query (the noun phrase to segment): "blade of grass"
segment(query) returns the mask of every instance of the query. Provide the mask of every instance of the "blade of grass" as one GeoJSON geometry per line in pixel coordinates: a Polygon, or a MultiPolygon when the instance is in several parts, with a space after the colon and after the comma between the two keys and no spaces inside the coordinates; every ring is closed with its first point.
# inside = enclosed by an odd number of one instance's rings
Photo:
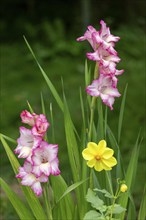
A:
{"type": "Polygon", "coordinates": [[[13,139],[5,135],[0,133],[0,137],[1,136],[5,139],[14,144],[17,144],[16,140],[13,139]]]}
{"type": "Polygon", "coordinates": [[[127,219],[137,220],[136,219],[136,208],[134,202],[134,201],[131,195],[129,195],[129,202],[127,210],[128,214],[127,212],[127,219]]]}
{"type": "Polygon", "coordinates": [[[88,179],[80,181],[76,183],[75,183],[68,187],[61,197],[59,199],[57,202],[57,203],[61,201],[67,194],[71,192],[79,186],[88,180],[90,178],[86,178],[88,179]]]}
{"type": "Polygon", "coordinates": [[[99,98],[97,102],[98,108],[98,122],[99,124],[97,132],[99,142],[101,139],[104,139],[104,125],[103,114],[102,103],[100,99],[99,98]]]}
{"type": "Polygon", "coordinates": [[[63,103],[57,91],[47,75],[46,74],[45,72],[38,61],[33,51],[26,38],[24,37],[25,42],[32,55],[38,66],[47,84],[53,95],[61,110],[63,111],[63,103]]]}
{"type": "Polygon", "coordinates": [[[64,97],[64,120],[65,130],[67,145],[69,158],[71,167],[74,180],[74,182],[75,182],[79,181],[80,177],[80,158],[79,153],[78,146],[76,138],[74,131],[74,129],[71,118],[68,107],[65,96],[64,97]]]}
{"type": "MultiPolygon", "coordinates": [[[[41,102],[42,112],[45,116],[46,114],[46,113],[44,101],[42,93],[41,94],[41,102]]],[[[44,139],[48,142],[48,137],[46,132],[44,139]]]]}
{"type": "Polygon", "coordinates": [[[146,218],[146,186],[145,184],[144,191],[141,203],[138,215],[138,220],[145,220],[146,218]]]}
{"type": "MultiPolygon", "coordinates": [[[[42,207],[38,199],[29,187],[23,186],[21,185],[22,190],[25,195],[25,199],[26,198],[30,208],[31,208],[32,211],[37,220],[43,219],[45,220],[47,219],[42,207]]],[[[14,154],[5,140],[1,134],[0,137],[0,138],[4,148],[6,152],[10,162],[15,174],[19,173],[18,172],[18,168],[20,167],[20,165],[17,159],[14,154]]],[[[19,181],[21,180],[17,179],[19,183],[21,182],[19,181]]]]}
{"type": "Polygon", "coordinates": [[[118,128],[118,143],[120,143],[121,134],[123,119],[125,104],[127,91],[128,85],[128,83],[125,88],[122,100],[121,105],[119,117],[118,128]]]}
{"type": "Polygon", "coordinates": [[[85,86],[88,86],[90,84],[91,76],[91,72],[88,68],[87,59],[85,62],[85,86]]]}
{"type": "MultiPolygon", "coordinates": [[[[135,146],[132,153],[130,161],[128,167],[125,178],[126,184],[127,185],[129,190],[130,190],[134,181],[137,168],[138,159],[139,155],[139,147],[141,143],[140,138],[140,132],[137,138],[135,146]]],[[[127,207],[128,199],[129,196],[128,193],[125,193],[120,197],[119,202],[120,203],[122,207],[126,208],[127,207]]],[[[125,214],[125,212],[121,214],[120,217],[121,220],[124,220],[125,214]]]]}
{"type": "MultiPolygon", "coordinates": [[[[87,138],[86,125],[85,112],[83,98],[82,93],[80,88],[80,100],[81,108],[83,125],[82,126],[82,131],[81,146],[81,151],[86,147],[87,143],[87,138]]],[[[88,168],[86,164],[85,160],[82,160],[82,179],[86,179],[88,175],[88,168]]],[[[83,198],[84,196],[84,194],[85,196],[88,188],[88,182],[86,181],[82,186],[83,191],[82,189],[83,196],[82,194],[83,198]]],[[[82,212],[85,213],[87,210],[87,203],[85,203],[85,206],[84,204],[82,212]]],[[[80,156],[81,154],[83,152],[80,152],[80,156]]]]}
{"type": "Polygon", "coordinates": [[[54,194],[55,204],[53,210],[53,215],[55,220],[55,216],[59,217],[56,219],[72,219],[74,207],[74,204],[73,199],[70,194],[66,195],[67,196],[62,199],[61,203],[58,203],[59,198],[61,197],[64,192],[65,191],[66,191],[68,187],[65,181],[61,175],[57,176],[52,176],[50,177],[52,188],[54,194]]]}
{"type": "Polygon", "coordinates": [[[18,215],[21,220],[33,220],[34,218],[34,217],[28,208],[28,207],[25,206],[23,201],[21,201],[21,200],[15,192],[11,190],[11,189],[5,181],[1,178],[0,179],[0,184],[2,188],[6,194],[14,208],[18,215]]]}
{"type": "MultiPolygon", "coordinates": [[[[91,78],[91,70],[88,69],[87,59],[85,62],[85,87],[86,87],[90,84],[91,78]]],[[[91,101],[91,96],[87,96],[87,101],[90,107],[91,101]]]]}
{"type": "Polygon", "coordinates": [[[46,115],[45,104],[44,103],[44,99],[42,93],[41,94],[41,102],[42,112],[45,116],[46,115]]]}
{"type": "MultiPolygon", "coordinates": [[[[80,167],[81,169],[80,162],[80,158],[77,141],[76,138],[74,131],[74,127],[71,119],[68,107],[65,96],[64,97],[64,120],[65,130],[67,145],[69,159],[72,173],[74,182],[76,182],[80,181],[81,177],[81,172],[80,167]]],[[[82,197],[82,191],[83,189],[79,187],[75,190],[77,198],[78,211],[79,210],[81,210],[82,204],[81,200],[82,201],[84,201],[82,197]]],[[[79,212],[80,216],[82,215],[82,211],[79,212]]]]}
{"type": "Polygon", "coordinates": [[[29,102],[27,100],[27,104],[32,115],[34,112],[29,102]]]}
{"type": "Polygon", "coordinates": [[[108,110],[107,105],[105,109],[105,113],[104,126],[104,133],[105,139],[106,141],[107,129],[107,120],[108,114],[108,110]]]}
{"type": "Polygon", "coordinates": [[[51,121],[52,135],[52,140],[54,144],[55,142],[55,135],[54,124],[54,120],[52,107],[52,103],[50,103],[50,113],[51,121]]]}

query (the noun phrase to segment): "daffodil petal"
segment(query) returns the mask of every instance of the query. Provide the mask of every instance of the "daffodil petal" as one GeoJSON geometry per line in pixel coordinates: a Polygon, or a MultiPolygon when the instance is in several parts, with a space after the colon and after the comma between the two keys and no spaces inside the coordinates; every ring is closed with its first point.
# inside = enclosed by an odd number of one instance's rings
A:
{"type": "Polygon", "coordinates": [[[102,155],[102,158],[107,159],[108,159],[113,156],[114,151],[112,149],[108,148],[107,147],[102,155]]]}
{"type": "Polygon", "coordinates": [[[107,166],[106,164],[101,161],[102,165],[104,170],[111,170],[111,167],[107,166]]]}
{"type": "Polygon", "coordinates": [[[117,163],[117,162],[116,158],[112,157],[108,159],[102,159],[102,161],[106,166],[111,167],[115,166],[117,163]]]}
{"type": "Polygon", "coordinates": [[[88,166],[92,168],[93,167],[94,167],[96,163],[96,159],[91,159],[93,160],[89,160],[87,163],[88,166]]]}
{"type": "Polygon", "coordinates": [[[97,150],[99,155],[102,155],[104,152],[106,148],[106,141],[105,140],[101,140],[98,144],[97,150]]]}
{"type": "Polygon", "coordinates": [[[101,161],[96,161],[96,163],[94,167],[96,171],[102,171],[104,169],[102,164],[101,161]]]}
{"type": "Polygon", "coordinates": [[[97,153],[97,149],[98,145],[97,144],[93,142],[89,142],[87,146],[87,148],[91,154],[96,155],[97,153]]]}
{"type": "Polygon", "coordinates": [[[88,148],[87,148],[82,151],[82,155],[85,160],[92,160],[94,157],[93,153],[92,155],[88,148]]]}

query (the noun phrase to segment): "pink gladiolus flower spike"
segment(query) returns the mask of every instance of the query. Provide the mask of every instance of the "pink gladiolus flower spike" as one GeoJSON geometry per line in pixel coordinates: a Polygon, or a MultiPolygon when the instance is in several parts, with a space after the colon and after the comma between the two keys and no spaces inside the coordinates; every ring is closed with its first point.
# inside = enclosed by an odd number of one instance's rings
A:
{"type": "Polygon", "coordinates": [[[48,177],[47,176],[43,174],[38,177],[35,176],[32,172],[32,164],[27,161],[25,161],[23,167],[19,167],[19,172],[16,176],[16,178],[20,178],[22,179],[21,184],[26,186],[30,186],[31,188],[37,196],[39,196],[43,193],[42,192],[41,182],[46,182],[48,181],[48,177]]]}
{"type": "Polygon", "coordinates": [[[111,111],[113,109],[112,105],[113,105],[115,97],[119,97],[120,95],[120,94],[115,86],[115,82],[113,82],[112,78],[109,76],[100,75],[100,77],[96,80],[93,81],[92,84],[87,87],[86,90],[87,93],[92,96],[100,96],[102,100],[106,105],[110,107],[111,111]]]}
{"type": "Polygon", "coordinates": [[[36,119],[35,124],[32,129],[32,133],[33,135],[43,137],[45,134],[49,126],[49,124],[45,116],[46,115],[40,114],[36,119]]]}
{"type": "Polygon", "coordinates": [[[35,122],[35,119],[39,116],[34,113],[32,114],[26,110],[25,110],[23,111],[22,112],[20,116],[22,120],[22,123],[29,124],[27,125],[34,126],[35,122]]]}
{"type": "Polygon", "coordinates": [[[18,157],[19,158],[27,158],[28,161],[32,160],[31,159],[32,149],[33,149],[39,146],[40,143],[42,139],[39,137],[34,136],[31,131],[31,130],[24,127],[20,127],[20,138],[17,139],[18,145],[15,150],[14,149],[15,154],[19,154],[18,157]]]}
{"type": "Polygon", "coordinates": [[[40,147],[37,148],[33,150],[32,157],[33,171],[32,171],[36,176],[40,176],[40,175],[44,174],[48,176],[51,174],[54,175],[59,175],[60,173],[60,171],[58,167],[59,162],[57,157],[58,151],[58,145],[50,144],[44,141],[42,141],[40,147]]]}

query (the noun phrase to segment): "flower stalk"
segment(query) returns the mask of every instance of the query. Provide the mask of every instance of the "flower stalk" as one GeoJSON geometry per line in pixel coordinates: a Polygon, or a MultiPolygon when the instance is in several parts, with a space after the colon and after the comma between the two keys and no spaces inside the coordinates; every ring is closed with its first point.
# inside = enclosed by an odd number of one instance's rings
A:
{"type": "Polygon", "coordinates": [[[49,220],[53,220],[52,213],[51,205],[49,200],[48,197],[48,193],[49,195],[48,190],[48,184],[46,184],[48,183],[44,184],[43,199],[44,198],[46,208],[47,216],[49,220]]]}
{"type": "Polygon", "coordinates": [[[90,121],[89,128],[88,137],[88,141],[91,141],[92,135],[92,131],[94,118],[94,114],[96,101],[97,97],[92,97],[92,99],[90,109],[90,121]]]}

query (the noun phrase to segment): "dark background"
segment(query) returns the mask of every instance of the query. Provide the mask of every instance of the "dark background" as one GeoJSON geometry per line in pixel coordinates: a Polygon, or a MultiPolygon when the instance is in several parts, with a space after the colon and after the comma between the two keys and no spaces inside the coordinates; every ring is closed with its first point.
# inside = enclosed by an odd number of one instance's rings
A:
{"type": "MultiPolygon", "coordinates": [[[[145,17],[146,5],[144,0],[125,0],[121,1],[113,0],[82,0],[78,1],[68,0],[47,0],[40,1],[30,0],[2,0],[0,9],[1,17],[0,23],[1,31],[1,132],[6,135],[16,139],[20,136],[18,127],[22,125],[19,116],[22,110],[28,109],[26,101],[28,100],[37,114],[41,113],[40,96],[40,91],[43,94],[47,111],[47,116],[50,121],[50,101],[53,105],[54,122],[56,141],[60,147],[59,157],[62,174],[70,185],[70,176],[67,168],[68,160],[65,146],[63,122],[63,116],[48,89],[23,39],[24,34],[34,50],[39,61],[61,95],[62,93],[61,76],[63,79],[68,102],[73,119],[78,130],[80,130],[80,115],[79,86],[84,92],[84,64],[87,52],[92,50],[86,41],[81,43],[76,42],[76,38],[83,35],[86,29],[86,26],[90,24],[99,29],[99,23],[102,18],[111,29],[111,33],[115,35],[120,36],[121,40],[116,44],[116,48],[122,61],[118,65],[118,69],[125,69],[124,75],[119,76],[118,89],[122,95],[125,87],[128,82],[128,89],[124,117],[122,134],[120,146],[126,169],[139,131],[141,129],[143,138],[143,142],[141,148],[138,169],[135,186],[134,196],[137,208],[138,210],[142,194],[143,187],[145,180],[145,165],[146,159],[144,127],[145,129],[145,97],[146,99],[145,86],[146,82],[145,77],[145,17]]],[[[16,181],[8,160],[2,146],[0,146],[1,160],[1,175],[11,186],[17,192],[16,181]]],[[[113,111],[109,110],[108,117],[108,122],[116,137],[117,133],[118,118],[121,101],[119,97],[115,102],[113,111]]],[[[16,219],[13,209],[4,194],[2,192],[1,203],[1,212],[0,217],[3,219],[16,219]],[[9,204],[9,209],[6,208],[9,204]]],[[[94,62],[88,62],[93,71],[94,66],[94,62]]],[[[12,145],[12,150],[16,147],[12,145]]],[[[51,136],[50,130],[49,135],[51,136]]]]}
{"type": "Polygon", "coordinates": [[[126,25],[133,26],[137,25],[142,28],[144,28],[145,18],[145,9],[146,9],[144,0],[126,0],[120,1],[112,0],[82,0],[78,1],[66,0],[45,0],[41,1],[31,0],[13,0],[15,1],[7,0],[1,0],[1,28],[2,26],[1,34],[2,40],[16,40],[20,40],[22,34],[26,32],[25,27],[27,23],[37,26],[42,23],[46,20],[52,22],[57,18],[62,20],[65,26],[65,30],[67,34],[78,33],[81,29],[83,30],[88,23],[96,24],[100,19],[104,19],[108,20],[108,24],[114,28],[117,28],[122,25],[126,25]]]}

